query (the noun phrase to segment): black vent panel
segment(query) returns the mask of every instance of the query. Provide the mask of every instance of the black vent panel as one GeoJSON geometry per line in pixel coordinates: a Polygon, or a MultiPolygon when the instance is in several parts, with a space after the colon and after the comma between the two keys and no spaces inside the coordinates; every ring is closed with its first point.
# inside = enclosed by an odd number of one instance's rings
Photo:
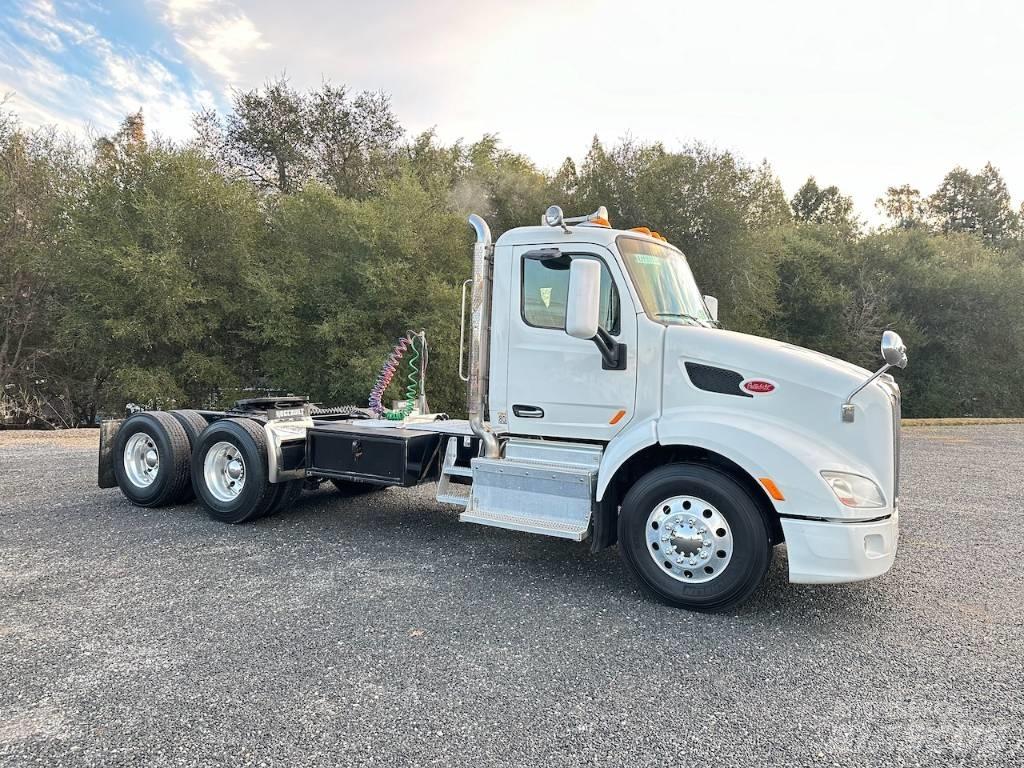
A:
{"type": "Polygon", "coordinates": [[[737,371],[694,363],[686,362],[685,367],[690,380],[698,389],[721,394],[752,398],[753,395],[742,390],[739,386],[745,377],[737,371]]]}

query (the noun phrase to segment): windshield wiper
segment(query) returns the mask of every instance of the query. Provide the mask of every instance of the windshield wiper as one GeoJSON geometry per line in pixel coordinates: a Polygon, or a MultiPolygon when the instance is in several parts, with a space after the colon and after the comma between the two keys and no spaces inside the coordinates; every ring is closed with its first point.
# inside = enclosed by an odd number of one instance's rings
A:
{"type": "Polygon", "coordinates": [[[704,326],[706,322],[697,317],[687,313],[656,313],[656,317],[672,317],[690,320],[699,325],[704,326]]]}

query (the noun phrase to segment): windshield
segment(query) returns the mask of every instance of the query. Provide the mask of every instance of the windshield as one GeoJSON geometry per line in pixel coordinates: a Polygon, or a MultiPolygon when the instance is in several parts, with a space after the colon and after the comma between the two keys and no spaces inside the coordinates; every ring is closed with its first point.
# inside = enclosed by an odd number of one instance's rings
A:
{"type": "Polygon", "coordinates": [[[652,319],[663,324],[690,324],[713,325],[712,321],[685,257],[675,249],[640,238],[620,236],[616,242],[647,315],[652,319]]]}

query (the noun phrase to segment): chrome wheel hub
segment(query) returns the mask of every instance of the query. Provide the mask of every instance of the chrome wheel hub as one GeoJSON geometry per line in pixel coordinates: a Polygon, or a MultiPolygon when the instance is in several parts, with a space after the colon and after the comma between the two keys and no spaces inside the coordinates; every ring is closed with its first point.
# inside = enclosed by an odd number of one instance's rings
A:
{"type": "Polygon", "coordinates": [[[733,538],[727,519],[712,505],[699,497],[679,496],[665,500],[653,509],[647,520],[646,536],[649,554],[662,570],[674,579],[689,583],[705,583],[718,577],[727,567],[733,553],[733,538]]]}
{"type": "Polygon", "coordinates": [[[204,460],[204,479],[206,486],[212,495],[221,502],[231,502],[242,492],[246,479],[246,465],[236,445],[226,441],[222,441],[213,445],[208,451],[204,460]]]}
{"type": "Polygon", "coordinates": [[[151,436],[142,432],[132,434],[126,443],[123,458],[123,464],[126,476],[131,483],[137,487],[142,488],[150,486],[158,476],[160,459],[159,452],[151,436]]]}

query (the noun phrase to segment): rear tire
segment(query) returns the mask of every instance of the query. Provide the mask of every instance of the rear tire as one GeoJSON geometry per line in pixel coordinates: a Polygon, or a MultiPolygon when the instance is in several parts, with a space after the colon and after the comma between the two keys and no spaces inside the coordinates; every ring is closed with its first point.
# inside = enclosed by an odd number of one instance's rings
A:
{"type": "Polygon", "coordinates": [[[304,480],[300,479],[277,483],[277,494],[269,509],[264,515],[266,517],[272,516],[288,510],[300,496],[303,490],[304,480]]]}
{"type": "Polygon", "coordinates": [[[755,499],[732,477],[717,469],[705,465],[677,463],[655,469],[638,480],[624,497],[620,512],[618,530],[620,553],[631,571],[645,591],[669,605],[700,611],[719,611],[734,607],[749,597],[763,581],[773,555],[767,523],[755,499]]]}
{"type": "Polygon", "coordinates": [[[189,463],[190,447],[186,432],[177,420],[165,412],[152,411],[134,414],[122,423],[115,438],[112,453],[113,468],[117,485],[132,504],[144,507],[157,507],[175,503],[186,491],[189,481],[189,463]]]}
{"type": "Polygon", "coordinates": [[[257,519],[267,513],[278,499],[279,485],[268,483],[268,453],[265,433],[261,425],[251,419],[232,418],[219,420],[209,425],[199,437],[191,458],[192,480],[196,495],[206,507],[211,517],[222,522],[237,524],[257,519]]]}
{"type": "MultiPolygon", "coordinates": [[[[169,412],[182,426],[187,435],[191,452],[197,442],[199,435],[208,427],[208,422],[198,411],[183,409],[169,412]]],[[[190,480],[178,501],[182,503],[191,502],[196,496],[190,480]]]]}

